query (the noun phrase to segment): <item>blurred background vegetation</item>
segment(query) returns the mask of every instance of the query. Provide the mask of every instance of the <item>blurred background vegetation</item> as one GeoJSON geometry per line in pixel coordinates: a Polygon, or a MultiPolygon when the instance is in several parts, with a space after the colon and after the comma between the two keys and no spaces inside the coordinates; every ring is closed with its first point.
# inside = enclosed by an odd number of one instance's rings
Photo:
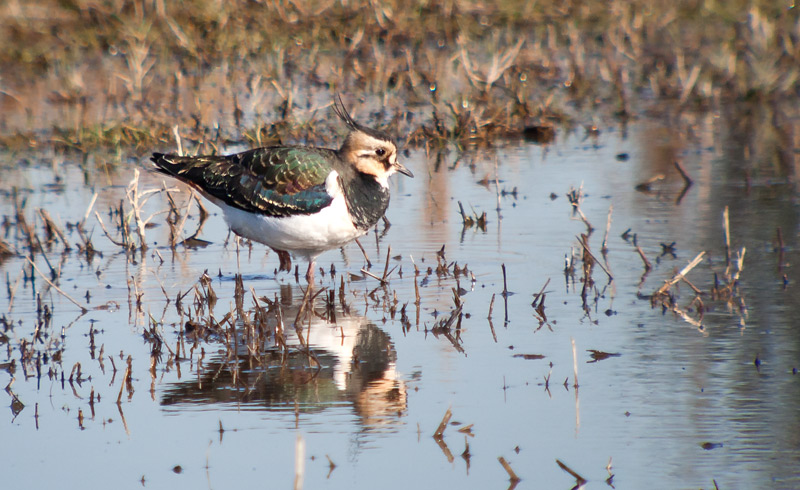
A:
{"type": "Polygon", "coordinates": [[[135,152],[174,145],[175,131],[208,152],[227,144],[326,143],[342,131],[328,108],[335,92],[340,92],[358,120],[391,132],[407,145],[493,146],[524,136],[538,138],[558,128],[590,128],[648,117],[667,117],[686,112],[714,112],[738,121],[757,111],[785,140],[792,155],[800,70],[800,19],[792,2],[771,0],[581,1],[483,1],[214,0],[6,0],[0,8],[0,145],[13,149],[52,144],[81,149],[125,147],[135,152]]]}

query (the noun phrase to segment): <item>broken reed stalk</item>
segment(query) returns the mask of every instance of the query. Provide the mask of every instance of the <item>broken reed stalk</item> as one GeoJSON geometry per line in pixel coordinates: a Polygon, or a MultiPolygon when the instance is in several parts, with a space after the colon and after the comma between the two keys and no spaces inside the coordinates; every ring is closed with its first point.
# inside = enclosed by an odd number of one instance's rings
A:
{"type": "Polygon", "coordinates": [[[578,484],[581,485],[585,484],[588,481],[575,471],[569,467],[564,463],[558,459],[556,459],[556,462],[560,468],[568,473],[575,478],[578,484]]]}
{"type": "Polygon", "coordinates": [[[53,279],[57,279],[60,275],[53,267],[48,258],[46,253],[44,252],[44,248],[38,235],[33,235],[36,241],[38,246],[38,250],[42,251],[40,255],[41,255],[49,269],[53,279]]]}
{"type": "Polygon", "coordinates": [[[645,255],[643,251],[640,246],[636,243],[636,249],[645,266],[645,272],[650,272],[648,271],[652,270],[652,265],[645,255]]]}
{"type": "Polygon", "coordinates": [[[52,230],[58,237],[64,246],[66,250],[71,250],[70,246],[62,230],[54,220],[46,209],[40,208],[38,211],[43,220],[48,228],[52,230]]]}
{"type": "Polygon", "coordinates": [[[0,238],[0,257],[11,255],[14,255],[15,253],[10,244],[8,244],[1,236],[0,238]]]}
{"type": "Polygon", "coordinates": [[[580,206],[576,206],[575,209],[580,217],[582,221],[587,227],[587,234],[591,234],[594,229],[592,225],[586,217],[580,208],[580,206]]]}
{"type": "Polygon", "coordinates": [[[131,373],[130,374],[131,369],[130,364],[129,364],[126,369],[124,376],[123,376],[117,400],[116,401],[117,405],[121,405],[121,397],[129,377],[131,373]]]}
{"type": "Polygon", "coordinates": [[[433,435],[434,439],[442,439],[445,430],[452,416],[452,412],[451,408],[448,408],[439,425],[433,435]]]}
{"type": "Polygon", "coordinates": [[[487,318],[491,333],[493,337],[494,342],[497,343],[497,336],[492,321],[492,317],[493,307],[495,299],[495,294],[493,294],[491,300],[489,308],[489,310],[487,318]]]}
{"type": "Polygon", "coordinates": [[[42,278],[47,284],[53,288],[59,293],[79,308],[83,314],[87,313],[89,310],[83,306],[71,297],[48,279],[38,268],[32,260],[28,257],[25,259],[30,263],[33,268],[42,278]]]}
{"type": "MultiPolygon", "coordinates": [[[[418,277],[420,273],[418,268],[417,268],[416,264],[414,264],[415,272],[414,278],[415,296],[415,304],[419,309],[420,303],[421,305],[421,300],[419,288],[418,277]]],[[[413,263],[413,258],[412,261],[413,263]]]]}
{"type": "MultiPolygon", "coordinates": [[[[654,294],[654,296],[658,296],[668,291],[670,287],[679,281],[695,267],[700,263],[706,251],[702,251],[686,266],[671,279],[666,281],[654,294]]],[[[697,289],[693,287],[694,291],[697,289]]]]}
{"type": "Polygon", "coordinates": [[[174,247],[178,242],[179,237],[182,235],[184,229],[189,216],[191,210],[191,206],[195,196],[194,190],[189,187],[190,197],[186,205],[183,212],[183,216],[180,223],[178,225],[172,238],[173,243],[169,244],[174,247]]]}
{"type": "Polygon", "coordinates": [[[613,203],[609,208],[607,219],[607,223],[604,237],[602,243],[601,248],[601,252],[604,256],[608,253],[608,249],[607,245],[608,241],[608,236],[609,236],[612,219],[613,207],[613,203]]]}
{"type": "Polygon", "coordinates": [[[461,215],[462,219],[462,226],[469,228],[470,227],[474,224],[474,220],[469,216],[465,213],[462,203],[458,200],[459,211],[461,215]]]}
{"type": "Polygon", "coordinates": [[[609,271],[600,263],[592,253],[584,241],[580,237],[576,236],[576,237],[586,253],[590,256],[599,267],[608,275],[609,281],[613,281],[613,277],[609,271]]]}
{"type": "Polygon", "coordinates": [[[95,192],[92,197],[83,217],[80,223],[78,224],[79,228],[82,228],[89,216],[96,201],[98,197],[98,193],[96,192],[95,192]]]}
{"type": "Polygon", "coordinates": [[[509,476],[510,481],[515,483],[521,481],[521,477],[520,479],[513,470],[508,462],[501,455],[498,460],[509,476]]]}
{"type": "Polygon", "coordinates": [[[726,270],[725,274],[728,279],[730,278],[731,256],[730,226],[729,219],[729,209],[726,205],[723,212],[723,222],[725,237],[726,264],[726,270]]]}
{"type": "Polygon", "coordinates": [[[104,233],[109,240],[114,244],[127,250],[129,248],[129,244],[115,240],[110,234],[105,225],[101,217],[97,211],[95,211],[95,215],[104,233]]]}
{"type": "Polygon", "coordinates": [[[143,202],[140,205],[139,184],[139,173],[138,169],[134,169],[134,177],[130,183],[127,190],[127,196],[132,206],[132,214],[136,227],[136,231],[140,241],[140,247],[143,251],[147,249],[145,237],[145,224],[140,215],[140,208],[143,202]]]}
{"type": "Polygon", "coordinates": [[[14,301],[19,284],[22,278],[25,273],[24,267],[22,267],[19,272],[13,286],[9,288],[9,293],[8,291],[9,299],[9,303],[7,313],[10,313],[13,307],[14,301]]]}
{"type": "Polygon", "coordinates": [[[300,490],[303,488],[303,484],[305,468],[305,442],[301,434],[299,432],[296,439],[295,454],[295,473],[294,490],[300,490]]]}
{"type": "Polygon", "coordinates": [[[731,278],[731,288],[734,284],[738,280],[742,270],[743,270],[743,264],[744,258],[746,251],[746,247],[742,247],[741,251],[737,255],[736,266],[737,264],[737,269],[735,273],[731,278]]]}
{"type": "Polygon", "coordinates": [[[681,280],[689,286],[694,292],[698,296],[702,294],[702,291],[698,288],[690,281],[685,277],[682,277],[681,280]]]}
{"type": "Polygon", "coordinates": [[[388,281],[386,281],[388,273],[390,256],[391,251],[391,247],[390,244],[387,248],[387,253],[385,262],[385,266],[383,274],[381,281],[382,284],[384,284],[388,281]]]}
{"type": "Polygon", "coordinates": [[[550,280],[550,278],[549,277],[538,293],[534,294],[534,298],[532,304],[534,308],[538,305],[540,300],[543,301],[544,293],[545,290],[549,284],[550,280]]]}

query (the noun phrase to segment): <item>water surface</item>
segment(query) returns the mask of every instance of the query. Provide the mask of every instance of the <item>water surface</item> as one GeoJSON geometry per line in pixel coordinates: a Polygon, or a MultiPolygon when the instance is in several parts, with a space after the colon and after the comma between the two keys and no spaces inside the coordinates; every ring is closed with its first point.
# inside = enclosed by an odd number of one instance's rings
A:
{"type": "MultiPolygon", "coordinates": [[[[798,220],[797,191],[777,175],[739,173],[746,154],[716,118],[697,119],[691,137],[666,124],[646,120],[626,129],[604,128],[600,134],[563,133],[549,146],[521,142],[490,152],[410,153],[404,162],[417,178],[393,177],[389,222],[361,239],[379,277],[391,246],[387,286],[360,272],[366,261],[355,245],[320,256],[317,286],[335,291],[335,322],[319,297],[315,318],[304,321],[300,339],[292,324],[306,286],[287,273],[276,274],[277,257],[262,246],[236,242],[214,207],[199,236],[207,246],[170,249],[166,214],[156,214],[146,232],[148,251],[129,255],[110,240],[92,212],[84,225],[97,253],[88,258],[76,229],[92,199],[112,238],[120,240],[113,210],[126,202],[126,187],[145,158],[138,155],[76,155],[45,151],[34,157],[3,153],[0,211],[7,219],[3,237],[19,253],[0,262],[8,288],[0,302],[4,317],[0,377],[8,410],[0,426],[0,452],[9,485],[26,487],[211,487],[265,486],[285,489],[296,484],[298,437],[302,442],[304,488],[507,487],[510,478],[497,459],[503,457],[521,479],[517,488],[572,488],[576,480],[556,464],[557,459],[588,480],[587,488],[687,488],[741,488],[797,488],[800,484],[798,356],[796,274],[798,220]],[[187,320],[210,324],[234,310],[235,274],[243,275],[244,308],[253,316],[253,296],[281,304],[288,351],[272,339],[248,351],[243,339],[233,353],[230,340],[201,329],[187,330],[187,320]],[[695,323],[659,306],[651,308],[650,295],[703,250],[706,257],[687,276],[702,294],[705,313],[700,320],[691,287],[682,282],[672,288],[677,304],[695,323]],[[732,256],[746,249],[737,291],[729,301],[709,294],[727,268],[722,213],[729,208],[732,256]],[[15,201],[44,244],[34,257],[37,268],[50,278],[45,256],[58,275],[59,294],[27,265],[28,246],[16,220],[15,201]],[[588,229],[569,205],[568,192],[582,192],[580,208],[594,229],[587,239],[592,252],[614,278],[595,265],[585,296],[581,237],[588,229]],[[46,209],[65,232],[70,251],[57,241],[49,245],[38,209],[46,209]],[[217,299],[211,317],[201,298],[200,277],[206,270],[217,299]],[[463,226],[458,203],[471,215],[487,214],[486,227],[463,226]],[[454,414],[440,442],[431,437],[448,409],[454,414]],[[688,191],[672,164],[677,158],[695,181],[688,191]],[[464,306],[445,333],[441,327],[455,309],[454,289],[464,306]],[[530,305],[539,291],[545,291],[545,320],[530,305]],[[645,191],[634,188],[659,173],[666,176],[645,191]],[[610,208],[607,261],[600,254],[610,208]],[[122,382],[130,355],[132,383],[129,390],[122,382]],[[786,241],[783,254],[774,246],[778,227],[786,241]],[[617,355],[593,362],[589,349],[617,355]],[[634,243],[653,264],[647,275],[634,243]],[[565,275],[565,261],[574,260],[574,273],[565,275]],[[153,331],[164,341],[154,354],[153,331]],[[84,315],[64,294],[90,310],[84,315]],[[180,314],[174,300],[186,292],[180,314]]],[[[161,193],[141,208],[144,218],[168,208],[161,193]]],[[[142,172],[139,191],[163,187],[161,177],[142,172]]],[[[182,233],[191,235],[199,223],[195,204],[182,233]]],[[[187,194],[173,193],[180,208],[187,194]]],[[[278,324],[273,311],[266,322],[278,324]]]]}

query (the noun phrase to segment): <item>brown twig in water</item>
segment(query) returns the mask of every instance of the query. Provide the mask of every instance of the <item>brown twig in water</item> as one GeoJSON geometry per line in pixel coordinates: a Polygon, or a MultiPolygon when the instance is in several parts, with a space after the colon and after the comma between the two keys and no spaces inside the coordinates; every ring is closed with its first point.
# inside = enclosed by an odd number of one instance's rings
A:
{"type": "Polygon", "coordinates": [[[613,203],[609,208],[607,219],[607,224],[604,237],[602,243],[601,248],[601,252],[604,256],[608,253],[608,249],[607,245],[608,241],[608,236],[609,236],[612,219],[613,207],[613,203]]]}
{"type": "MultiPolygon", "coordinates": [[[[421,301],[420,294],[419,290],[418,277],[420,273],[418,268],[416,264],[414,264],[415,272],[414,278],[415,294],[415,305],[419,308],[421,301]]],[[[413,256],[412,258],[412,263],[413,261],[413,256]]]]}
{"type": "Polygon", "coordinates": [[[52,230],[62,243],[67,251],[71,249],[71,248],[62,230],[50,215],[48,211],[41,207],[38,211],[48,229],[52,230]]]}
{"type": "Polygon", "coordinates": [[[443,438],[433,438],[442,451],[446,458],[449,463],[451,463],[454,461],[454,457],[452,453],[443,438]]]}
{"type": "Polygon", "coordinates": [[[443,435],[448,423],[452,416],[452,412],[451,408],[448,408],[444,415],[442,420],[433,435],[434,439],[442,439],[443,435]]]}
{"type": "Polygon", "coordinates": [[[125,243],[116,241],[114,238],[112,238],[105,225],[101,217],[97,211],[95,211],[96,218],[101,226],[101,228],[106,236],[111,242],[120,247],[126,249],[129,247],[125,243]]]}
{"type": "Polygon", "coordinates": [[[571,188],[568,194],[569,201],[573,208],[573,211],[578,214],[580,218],[584,223],[587,227],[587,233],[589,236],[593,232],[594,228],[581,210],[580,205],[583,198],[583,194],[582,190],[583,184],[577,189],[571,188]]]}
{"type": "Polygon", "coordinates": [[[568,473],[575,478],[579,486],[584,484],[588,481],[575,471],[558,459],[556,459],[556,462],[560,468],[568,473]]]}
{"type": "Polygon", "coordinates": [[[11,312],[12,308],[13,308],[14,300],[20,281],[25,274],[24,265],[20,270],[19,274],[18,274],[13,286],[9,288],[9,300],[8,308],[7,312],[11,312]]]}
{"type": "Polygon", "coordinates": [[[638,253],[644,264],[645,268],[645,274],[647,274],[651,269],[652,271],[652,265],[645,255],[643,251],[636,241],[634,241],[634,244],[638,253]]]}
{"type": "Polygon", "coordinates": [[[80,309],[82,313],[86,313],[90,310],[87,309],[63,291],[57,286],[50,281],[38,268],[32,260],[28,257],[25,259],[30,263],[33,268],[42,278],[47,284],[53,288],[59,293],[75,305],[80,309]]]}
{"type": "Polygon", "coordinates": [[[41,255],[49,269],[53,279],[57,279],[59,277],[60,273],[54,269],[48,258],[46,252],[45,254],[44,248],[38,235],[34,234],[34,237],[36,241],[38,246],[38,250],[42,251],[40,255],[41,255]]]}
{"type": "Polygon", "coordinates": [[[506,268],[504,262],[502,265],[504,288],[501,294],[504,300],[504,321],[506,325],[509,323],[508,314],[508,298],[512,293],[507,290],[506,272],[506,268]]]}
{"type": "MultiPolygon", "coordinates": [[[[659,296],[663,294],[670,289],[672,285],[673,285],[685,277],[684,276],[700,263],[706,251],[702,251],[686,266],[679,272],[669,280],[665,281],[665,284],[660,287],[653,295],[655,297],[659,296]]],[[[694,290],[697,291],[697,289],[693,287],[694,290]]]]}
{"type": "Polygon", "coordinates": [[[461,215],[462,219],[462,226],[466,228],[467,228],[471,227],[474,223],[474,222],[473,218],[467,215],[466,214],[463,207],[462,203],[458,200],[459,211],[461,215]]]}
{"type": "MultiPolygon", "coordinates": [[[[390,244],[387,248],[387,253],[385,262],[385,266],[382,278],[381,277],[381,282],[382,284],[386,284],[387,275],[389,274],[388,267],[389,269],[389,264],[391,249],[391,248],[390,244]]],[[[392,271],[393,272],[394,268],[392,271]]]]}
{"type": "Polygon", "coordinates": [[[504,286],[503,290],[501,294],[503,297],[507,297],[510,294],[507,288],[507,282],[506,267],[504,263],[501,265],[503,276],[503,282],[504,286]]]}
{"type": "Polygon", "coordinates": [[[594,261],[607,275],[610,283],[614,279],[610,272],[600,263],[592,253],[584,241],[581,237],[576,236],[576,238],[579,242],[585,251],[594,261]]]}
{"type": "Polygon", "coordinates": [[[695,293],[698,296],[703,294],[701,290],[698,288],[691,282],[685,277],[682,277],[681,280],[689,286],[695,293]]]}
{"type": "Polygon", "coordinates": [[[731,257],[730,225],[729,220],[729,209],[726,205],[723,212],[723,222],[725,237],[726,266],[725,276],[729,281],[730,277],[731,257]]]}
{"type": "Polygon", "coordinates": [[[514,483],[521,481],[521,480],[515,473],[508,462],[502,456],[497,458],[498,460],[505,470],[509,476],[510,481],[514,483]]]}
{"type": "Polygon", "coordinates": [[[538,303],[544,294],[545,289],[546,289],[549,284],[550,280],[550,278],[549,277],[543,286],[538,293],[535,294],[534,297],[532,304],[533,307],[536,307],[538,303]]]}
{"type": "Polygon", "coordinates": [[[489,308],[489,312],[487,318],[492,335],[495,342],[496,344],[497,342],[497,338],[495,330],[493,324],[492,319],[492,315],[493,307],[495,299],[495,294],[493,294],[490,304],[489,308]]]}
{"type": "Polygon", "coordinates": [[[121,401],[122,394],[123,392],[129,377],[131,373],[130,372],[131,368],[129,363],[123,376],[119,392],[118,397],[116,401],[117,405],[120,405],[121,401]]]}

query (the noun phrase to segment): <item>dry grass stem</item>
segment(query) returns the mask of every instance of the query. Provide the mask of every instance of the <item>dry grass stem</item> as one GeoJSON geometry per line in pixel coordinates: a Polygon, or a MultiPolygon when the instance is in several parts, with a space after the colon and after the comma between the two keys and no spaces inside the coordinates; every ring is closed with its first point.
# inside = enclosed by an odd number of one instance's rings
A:
{"type": "Polygon", "coordinates": [[[506,458],[502,457],[498,457],[498,460],[502,466],[509,476],[509,480],[513,483],[521,481],[521,480],[516,474],[510,465],[505,459],[506,458]]]}
{"type": "Polygon", "coordinates": [[[61,295],[78,307],[83,314],[90,310],[87,309],[62,290],[57,286],[50,281],[38,268],[32,260],[28,257],[26,257],[26,260],[47,284],[54,289],[61,295]]]}
{"type": "Polygon", "coordinates": [[[671,287],[682,279],[695,267],[701,262],[704,255],[705,255],[705,251],[702,251],[688,264],[679,272],[670,279],[665,282],[652,296],[659,296],[667,292],[671,287]]]}
{"type": "Polygon", "coordinates": [[[442,439],[443,435],[452,416],[452,412],[451,408],[448,408],[433,435],[434,439],[442,439]]]}
{"type": "Polygon", "coordinates": [[[726,267],[725,274],[726,278],[730,278],[731,257],[731,243],[730,230],[729,213],[729,209],[726,205],[723,212],[723,222],[725,241],[726,267]]]}
{"type": "Polygon", "coordinates": [[[588,481],[579,474],[564,463],[558,459],[556,459],[556,462],[561,469],[568,473],[575,479],[579,487],[583,485],[588,481]]]}
{"type": "Polygon", "coordinates": [[[613,281],[613,277],[606,267],[598,261],[594,255],[591,252],[588,246],[584,241],[589,238],[584,235],[581,237],[575,237],[581,245],[585,253],[589,255],[594,262],[596,264],[608,275],[609,282],[613,281]]]}

